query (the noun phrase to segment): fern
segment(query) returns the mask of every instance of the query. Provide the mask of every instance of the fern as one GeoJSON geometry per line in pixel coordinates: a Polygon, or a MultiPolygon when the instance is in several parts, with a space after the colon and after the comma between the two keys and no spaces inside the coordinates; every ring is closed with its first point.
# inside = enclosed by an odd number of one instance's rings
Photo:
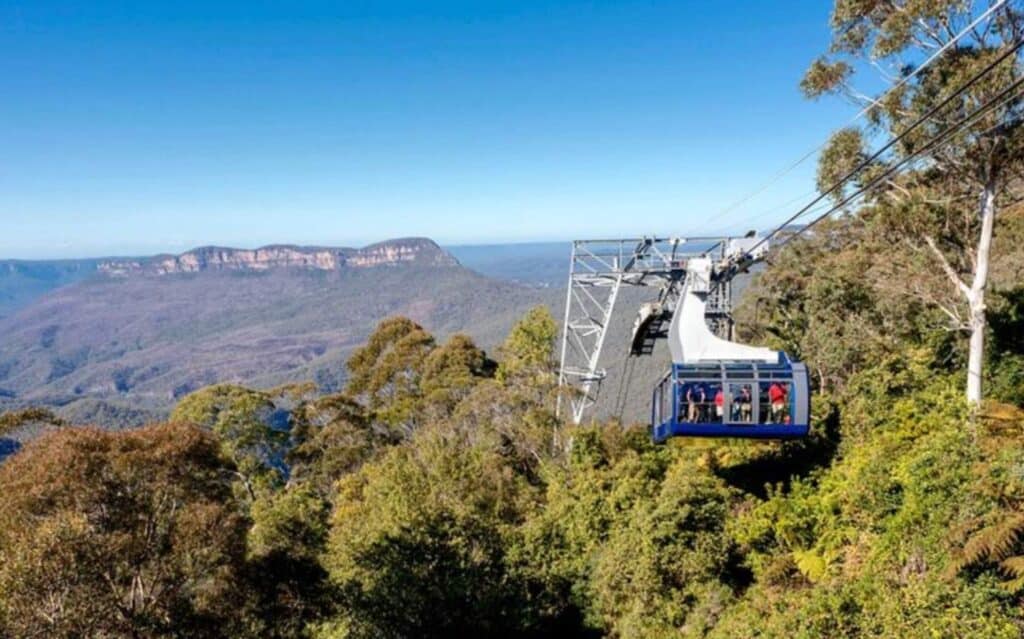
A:
{"type": "Polygon", "coordinates": [[[1008,579],[1001,584],[1009,593],[1016,594],[1024,590],[1024,548],[1021,543],[1024,532],[1024,512],[1014,512],[1000,521],[980,529],[971,536],[963,548],[960,560],[953,566],[957,572],[968,567],[989,563],[997,564],[1000,570],[1008,579]]]}
{"type": "Polygon", "coordinates": [[[1012,594],[1017,594],[1024,589],[1024,556],[1017,555],[1003,560],[999,565],[1000,569],[1009,579],[1002,584],[1005,589],[1012,594]]]}
{"type": "Polygon", "coordinates": [[[820,581],[827,571],[828,563],[826,559],[813,550],[798,550],[793,552],[793,557],[798,569],[809,582],[814,583],[820,581]]]}
{"type": "Polygon", "coordinates": [[[990,400],[985,402],[978,416],[987,436],[985,439],[986,447],[990,452],[1019,440],[1024,433],[1024,411],[1019,407],[1010,404],[995,402],[990,400]]]}
{"type": "Polygon", "coordinates": [[[964,547],[964,566],[972,565],[985,561],[1001,561],[1010,557],[1024,531],[1024,512],[1016,512],[1005,519],[983,528],[974,534],[964,547]]]}

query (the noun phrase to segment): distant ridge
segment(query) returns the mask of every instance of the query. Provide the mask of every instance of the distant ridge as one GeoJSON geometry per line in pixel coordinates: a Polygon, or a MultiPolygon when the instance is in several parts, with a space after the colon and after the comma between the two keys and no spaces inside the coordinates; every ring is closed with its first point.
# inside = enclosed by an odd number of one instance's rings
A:
{"type": "Polygon", "coordinates": [[[155,276],[216,271],[266,271],[283,268],[328,271],[337,271],[346,268],[363,268],[381,266],[415,265],[420,266],[459,266],[458,260],[432,240],[425,238],[401,238],[377,243],[361,248],[335,247],[317,247],[286,245],[271,245],[254,249],[246,249],[212,246],[199,247],[178,255],[159,255],[147,258],[107,260],[100,263],[97,268],[98,272],[107,276],[120,277],[135,275],[148,275],[155,276]]]}
{"type": "Polygon", "coordinates": [[[100,259],[79,259],[75,260],[56,260],[44,261],[22,260],[0,260],[0,318],[11,314],[49,291],[95,276],[100,259]]]}
{"type": "Polygon", "coordinates": [[[161,418],[183,395],[213,383],[241,383],[263,388],[296,381],[312,381],[325,392],[341,389],[347,376],[345,363],[383,317],[402,314],[422,324],[440,338],[465,331],[485,348],[492,349],[505,337],[513,322],[531,307],[548,300],[545,291],[487,277],[471,270],[430,239],[405,237],[356,248],[277,245],[254,249],[202,247],[178,255],[102,259],[83,279],[49,289],[0,320],[0,409],[45,405],[78,422],[120,427],[161,418]]]}

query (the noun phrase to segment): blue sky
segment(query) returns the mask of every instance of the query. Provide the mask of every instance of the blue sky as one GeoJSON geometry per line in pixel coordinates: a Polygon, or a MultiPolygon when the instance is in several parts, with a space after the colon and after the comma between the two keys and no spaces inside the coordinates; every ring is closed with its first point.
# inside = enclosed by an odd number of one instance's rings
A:
{"type": "Polygon", "coordinates": [[[827,47],[829,1],[703,2],[452,1],[414,2],[203,1],[147,2],[0,0],[0,256],[25,258],[145,254],[208,244],[251,246],[273,243],[359,245],[391,237],[425,234],[447,244],[553,240],[661,233],[706,233],[766,226],[786,215],[785,209],[760,217],[759,212],[813,189],[814,162],[809,162],[748,205],[723,217],[719,211],[846,123],[854,110],[838,101],[806,102],[796,86],[805,67],[827,47]]]}

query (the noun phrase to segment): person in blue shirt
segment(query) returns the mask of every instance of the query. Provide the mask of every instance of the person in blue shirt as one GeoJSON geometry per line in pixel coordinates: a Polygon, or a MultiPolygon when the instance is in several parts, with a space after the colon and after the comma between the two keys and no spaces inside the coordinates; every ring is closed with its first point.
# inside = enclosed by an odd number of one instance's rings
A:
{"type": "Polygon", "coordinates": [[[690,389],[690,384],[684,384],[679,384],[679,398],[676,404],[679,408],[679,421],[684,422],[689,421],[690,411],[689,413],[690,389]],[[686,406],[686,412],[683,411],[683,406],[686,406]]]}

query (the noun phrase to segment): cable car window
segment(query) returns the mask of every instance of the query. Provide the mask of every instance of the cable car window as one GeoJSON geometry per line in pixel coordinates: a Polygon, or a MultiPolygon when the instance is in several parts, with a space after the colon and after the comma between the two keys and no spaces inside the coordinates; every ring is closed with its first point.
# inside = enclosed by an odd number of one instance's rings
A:
{"type": "Polygon", "coordinates": [[[682,399],[680,406],[686,406],[685,420],[692,423],[696,423],[704,421],[704,417],[706,410],[706,385],[700,382],[689,382],[682,385],[682,399]]]}
{"type": "Polygon", "coordinates": [[[658,418],[657,423],[664,422],[666,417],[672,417],[672,402],[674,398],[672,395],[674,385],[670,379],[666,378],[658,388],[658,418]]]}
{"type": "Polygon", "coordinates": [[[691,383],[679,381],[677,384],[676,409],[678,415],[677,419],[680,421],[689,421],[689,406],[693,392],[691,383]]]}
{"type": "Polygon", "coordinates": [[[751,383],[734,383],[729,384],[729,395],[731,404],[730,409],[731,413],[730,416],[732,422],[743,423],[752,423],[753,419],[753,395],[751,383]]]}
{"type": "Polygon", "coordinates": [[[790,382],[781,381],[760,381],[759,404],[759,423],[768,424],[789,424],[791,418],[789,404],[792,389],[790,382]]]}
{"type": "Polygon", "coordinates": [[[721,421],[721,415],[716,413],[716,394],[721,388],[720,384],[701,381],[687,381],[680,384],[679,403],[680,420],[692,423],[705,423],[721,421]]]}
{"type": "Polygon", "coordinates": [[[720,383],[716,383],[709,386],[708,401],[708,409],[707,413],[709,422],[720,423],[723,421],[724,411],[724,392],[720,383]]]}

